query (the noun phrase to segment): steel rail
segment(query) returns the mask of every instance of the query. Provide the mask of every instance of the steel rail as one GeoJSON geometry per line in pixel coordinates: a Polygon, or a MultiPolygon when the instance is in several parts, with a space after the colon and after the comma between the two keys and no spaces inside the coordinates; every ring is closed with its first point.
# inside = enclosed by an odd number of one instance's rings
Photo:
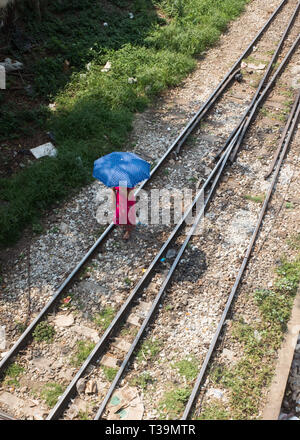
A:
{"type": "MultiPolygon", "coordinates": [[[[290,30],[290,29],[294,22],[299,12],[300,5],[300,1],[299,1],[284,32],[275,52],[270,62],[266,72],[264,76],[261,81],[262,86],[266,79],[269,75],[272,69],[274,63],[278,57],[279,52],[281,49],[290,30]]],[[[237,143],[233,152],[230,159],[232,163],[235,160],[237,153],[243,140],[244,139],[247,128],[250,122],[249,123],[249,119],[246,123],[237,143]]],[[[257,109],[257,107],[255,107],[252,111],[249,117],[249,118],[253,117],[253,116],[257,109]]]]}
{"type": "Polygon", "coordinates": [[[294,102],[292,109],[289,116],[283,132],[281,136],[281,141],[275,153],[271,164],[267,172],[264,177],[266,179],[271,175],[274,169],[276,162],[277,161],[281,151],[283,142],[290,128],[291,123],[293,118],[293,114],[298,104],[297,98],[294,102]]]}
{"type": "MultiPolygon", "coordinates": [[[[240,121],[240,126],[244,125],[243,126],[243,130],[241,130],[240,134],[230,160],[233,162],[236,156],[238,150],[243,140],[248,126],[251,121],[251,114],[247,122],[247,117],[249,113],[253,108],[267,80],[268,79],[273,68],[273,66],[277,59],[284,43],[289,32],[299,12],[300,6],[300,0],[292,14],[287,26],[284,31],[275,51],[261,80],[260,81],[256,91],[248,107],[244,113],[240,121]]],[[[222,151],[221,150],[216,157],[217,159],[222,151]]],[[[236,132],[237,128],[233,131],[236,132]]]]}
{"type": "MultiPolygon", "coordinates": [[[[7,355],[0,363],[0,376],[10,361],[16,354],[26,343],[30,338],[35,327],[52,308],[61,294],[70,284],[74,279],[76,275],[101,243],[105,240],[114,227],[115,225],[111,223],[82,259],[76,266],[75,268],[58,289],[39,315],[29,326],[19,339],[10,350],[7,355]]],[[[201,117],[201,112],[204,116],[207,112],[207,110],[216,100],[219,95],[234,77],[236,72],[234,70],[245,56],[246,56],[265,31],[286,2],[288,0],[283,0],[257,35],[240,58],[205,103],[200,110],[188,124],[173,144],[161,159],[159,163],[155,166],[150,175],[152,177],[169,156],[171,152],[173,152],[176,146],[180,147],[199,121],[201,117]]],[[[137,194],[149,180],[143,183],[136,193],[137,194]]]]}
{"type": "Polygon", "coordinates": [[[71,397],[74,395],[77,381],[82,377],[89,366],[92,363],[101,356],[107,345],[107,341],[111,337],[114,330],[116,330],[128,312],[133,302],[136,298],[139,292],[145,287],[151,276],[156,266],[169,247],[180,230],[184,225],[186,220],[202,196],[205,190],[209,185],[214,176],[218,172],[219,166],[222,164],[223,156],[213,169],[192,203],[185,212],[181,220],[172,231],[170,235],[158,252],[157,254],[142,277],[132,291],[125,302],[117,313],[109,326],[104,333],[101,338],[83,364],[57,403],[48,415],[47,419],[54,419],[60,416],[62,412],[66,407],[71,397]]]}
{"type": "MultiPolygon", "coordinates": [[[[167,274],[164,282],[152,305],[152,306],[127,354],[114,379],[95,417],[96,420],[100,419],[108,402],[112,395],[114,390],[130,360],[136,347],[138,344],[143,333],[155,311],[162,296],[169,284],[174,271],[175,270],[182,255],[189,241],[192,234],[189,234],[180,249],[172,265],[167,274]]],[[[194,231],[199,222],[199,216],[203,215],[205,209],[209,201],[218,182],[224,168],[231,154],[239,135],[240,131],[239,129],[231,141],[227,148],[225,153],[216,166],[214,170],[218,172],[204,206],[199,214],[198,213],[197,219],[192,228],[192,231],[194,231]],[[221,161],[221,168],[219,166],[221,161]]],[[[265,89],[268,91],[275,82],[279,73],[280,73],[296,46],[294,43],[289,52],[289,56],[285,57],[285,62],[282,62],[281,64],[265,89]]],[[[266,94],[264,93],[258,100],[260,103],[266,94]]],[[[202,188],[199,193],[203,193],[204,189],[202,188]]],[[[248,129],[249,124],[247,126],[248,129]]]]}
{"type": "Polygon", "coordinates": [[[293,106],[292,113],[292,118],[293,120],[289,134],[287,138],[282,140],[281,147],[284,145],[273,177],[258,218],[255,229],[250,240],[246,253],[231,291],[221,318],[216,331],[211,342],[209,349],[205,358],[200,371],[185,409],[181,420],[186,420],[192,408],[197,395],[198,395],[200,386],[212,354],[214,350],[229,310],[237,291],[253,250],[253,247],[256,241],[258,233],[275,185],[280,169],[298,121],[300,110],[299,97],[300,99],[300,90],[296,99],[297,105],[297,110],[293,106]]]}
{"type": "Polygon", "coordinates": [[[141,289],[143,289],[149,280],[157,264],[165,253],[180,230],[184,225],[185,221],[192,211],[215,175],[222,166],[224,159],[224,154],[222,157],[213,169],[192,203],[184,214],[181,220],[171,233],[169,237],[161,248],[140,280],[131,292],[126,301],[121,307],[99,341],[76,374],[67,388],[49,414],[47,418],[50,420],[58,418],[67,406],[69,401],[74,395],[76,391],[76,385],[78,381],[84,374],[89,366],[99,358],[105,349],[108,341],[112,336],[113,332],[120,324],[129,310],[133,302],[136,298],[141,289]]]}
{"type": "MultiPolygon", "coordinates": [[[[273,75],[263,91],[260,96],[256,100],[252,108],[251,112],[240,133],[240,139],[244,138],[250,124],[254,119],[257,111],[275,83],[277,78],[282,72],[287,63],[298,45],[300,40],[300,34],[299,34],[283,60],[280,64],[278,68],[273,75]]],[[[232,153],[230,159],[231,164],[235,160],[240,144],[236,144],[235,148],[232,153]]]]}
{"type": "MultiPolygon", "coordinates": [[[[214,180],[204,204],[199,212],[193,225],[190,229],[184,242],[181,246],[171,267],[166,275],[165,279],[156,297],[152,304],[151,308],[143,322],[141,327],[114,379],[94,419],[98,421],[101,417],[109,400],[132,356],[146,328],[154,314],[160,301],[170,282],[173,274],[183,254],[190,239],[193,235],[210,200],[226,164],[227,163],[230,152],[234,145],[233,141],[229,146],[217,165],[214,170],[217,174],[214,180]]],[[[204,191],[202,187],[195,199],[199,200],[204,191]]],[[[195,206],[195,200],[192,206],[195,206]]]]}
{"type": "MultiPolygon", "coordinates": [[[[27,328],[7,354],[5,358],[0,363],[0,375],[4,371],[11,359],[27,342],[35,328],[41,321],[52,309],[61,295],[74,279],[80,270],[99,246],[106,239],[109,234],[115,227],[114,223],[111,223],[101,235],[99,238],[80,261],[54,294],[50,301],[45,306],[39,314],[27,328]]],[[[186,128],[190,128],[190,124],[187,126],[160,160],[158,164],[153,168],[150,174],[150,178],[146,181],[142,183],[135,193],[136,197],[143,187],[148,184],[153,175],[157,172],[176,147],[179,141],[183,143],[182,139],[186,140],[187,136],[192,132],[186,128]]],[[[200,118],[204,117],[207,112],[225,89],[235,77],[237,71],[234,71],[226,80],[219,90],[212,94],[210,98],[202,108],[203,116],[200,118]]],[[[199,123],[200,119],[195,122],[193,117],[193,130],[195,126],[195,123],[199,123]]]]}
{"type": "MultiPolygon", "coordinates": [[[[137,285],[121,308],[108,328],[100,340],[73,379],[55,406],[49,414],[47,419],[54,419],[60,416],[67,406],[70,399],[76,392],[76,383],[84,374],[89,365],[99,358],[104,350],[108,340],[112,335],[113,332],[122,321],[127,312],[130,307],[132,302],[140,290],[149,279],[157,263],[181,228],[184,223],[184,219],[173,231],[170,236],[161,249],[138,284],[137,285]]],[[[212,177],[218,170],[220,165],[223,161],[224,155],[215,167],[200,191],[199,196],[201,195],[211,181],[212,177]]],[[[235,135],[228,148],[231,152],[234,144],[240,131],[238,131],[235,135]]],[[[272,80],[275,80],[275,75],[272,80]]]]}
{"type": "MultiPolygon", "coordinates": [[[[242,61],[249,53],[252,49],[254,45],[258,42],[262,35],[268,28],[276,16],[280,11],[286,2],[287,1],[282,1],[278,7],[269,18],[265,24],[259,32],[251,42],[243,53],[238,59],[223,79],[219,84],[215,90],[220,90],[229,77],[240,65],[242,61]]],[[[186,128],[182,134],[182,138],[175,141],[177,145],[176,153],[179,153],[180,148],[182,144],[185,140],[187,136],[192,132],[199,120],[199,118],[205,109],[205,105],[199,110],[191,121],[190,126],[186,128]]],[[[208,99],[209,103],[215,96],[215,91],[208,99]]]]}
{"type": "MultiPolygon", "coordinates": [[[[230,82],[228,78],[234,79],[234,73],[244,57],[248,54],[270,25],[271,23],[281,10],[288,0],[283,0],[264,25],[243,53],[223,79],[198,112],[189,122],[171,146],[150,173],[150,179],[139,187],[135,195],[144,187],[176,148],[181,146],[191,132],[199,122],[202,117],[201,114],[205,115],[207,111],[206,109],[210,108],[220,94],[224,89],[224,84],[230,82]]],[[[0,361],[0,376],[4,372],[11,360],[27,343],[31,339],[33,331],[42,320],[52,309],[55,305],[58,299],[69,285],[73,282],[75,277],[94,252],[105,240],[115,227],[112,222],[96,241],[56,291],[37,317],[31,323],[12,347],[4,358],[0,361]]]]}

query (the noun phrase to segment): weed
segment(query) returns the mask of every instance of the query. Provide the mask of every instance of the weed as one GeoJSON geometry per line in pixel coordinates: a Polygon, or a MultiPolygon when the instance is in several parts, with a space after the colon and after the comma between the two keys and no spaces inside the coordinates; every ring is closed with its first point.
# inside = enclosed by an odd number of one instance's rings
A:
{"type": "Polygon", "coordinates": [[[88,410],[84,411],[80,410],[78,413],[78,419],[81,420],[89,420],[89,412],[88,410]]]}
{"type": "Polygon", "coordinates": [[[4,382],[6,385],[18,387],[20,385],[18,381],[19,376],[26,370],[16,362],[12,364],[6,369],[4,378],[4,382]]]}
{"type": "Polygon", "coordinates": [[[230,413],[229,413],[227,408],[223,408],[225,407],[220,403],[212,403],[208,405],[207,405],[204,410],[197,419],[200,420],[226,420],[230,419],[230,413]]]}
{"type": "Polygon", "coordinates": [[[99,326],[104,330],[106,330],[109,326],[113,319],[115,315],[115,309],[112,307],[108,306],[102,310],[94,319],[95,324],[99,326]]]}
{"type": "Polygon", "coordinates": [[[137,358],[138,362],[145,360],[149,361],[154,359],[160,351],[161,349],[161,341],[153,339],[147,339],[142,343],[141,347],[137,353],[137,358]]]}
{"type": "Polygon", "coordinates": [[[129,278],[125,278],[124,281],[124,283],[128,286],[129,286],[133,283],[132,282],[129,278]]]}
{"type": "Polygon", "coordinates": [[[172,304],[168,304],[167,306],[166,304],[165,310],[168,311],[173,310],[174,306],[172,304]]]}
{"type": "Polygon", "coordinates": [[[41,397],[46,403],[50,408],[54,407],[57,402],[59,397],[63,393],[64,389],[60,384],[54,383],[48,383],[46,384],[45,384],[41,392],[41,397]]]}
{"type": "Polygon", "coordinates": [[[293,203],[289,202],[287,202],[285,206],[287,210],[288,209],[294,209],[294,207],[293,203]]]}
{"type": "Polygon", "coordinates": [[[246,195],[245,194],[244,199],[252,201],[256,203],[262,203],[264,201],[264,197],[266,196],[262,195],[256,195],[254,196],[250,195],[246,195]]]}
{"type": "Polygon", "coordinates": [[[15,328],[18,333],[21,334],[25,331],[27,326],[26,325],[25,323],[20,322],[16,322],[15,324],[15,328]]]}
{"type": "Polygon", "coordinates": [[[300,250],[300,233],[294,235],[289,239],[287,240],[287,244],[293,249],[300,250]]]}
{"type": "Polygon", "coordinates": [[[164,396],[159,403],[158,407],[161,413],[161,418],[165,418],[167,415],[169,419],[175,419],[181,414],[184,409],[184,407],[189,398],[191,391],[189,388],[175,388],[175,389],[165,392],[164,396]]]}
{"type": "Polygon", "coordinates": [[[134,377],[131,381],[131,385],[134,386],[139,386],[144,390],[146,389],[148,385],[154,382],[154,381],[150,373],[146,372],[142,372],[138,377],[134,377]]]}
{"type": "Polygon", "coordinates": [[[100,367],[102,368],[102,369],[106,378],[109,382],[112,382],[114,378],[118,371],[118,369],[116,368],[105,366],[104,365],[100,367]]]}
{"type": "Polygon", "coordinates": [[[94,348],[96,344],[90,341],[80,340],[82,341],[77,341],[77,349],[76,353],[71,359],[71,365],[77,367],[81,366],[94,348]]]}
{"type": "Polygon", "coordinates": [[[44,321],[37,325],[33,333],[33,337],[36,341],[40,342],[44,341],[50,343],[48,342],[52,342],[53,339],[55,334],[55,330],[53,326],[44,321]]]}
{"type": "Polygon", "coordinates": [[[187,358],[189,359],[184,359],[180,361],[175,362],[172,366],[174,368],[178,369],[178,371],[180,375],[185,377],[190,381],[196,379],[198,371],[198,364],[196,359],[194,358],[187,358]]]}

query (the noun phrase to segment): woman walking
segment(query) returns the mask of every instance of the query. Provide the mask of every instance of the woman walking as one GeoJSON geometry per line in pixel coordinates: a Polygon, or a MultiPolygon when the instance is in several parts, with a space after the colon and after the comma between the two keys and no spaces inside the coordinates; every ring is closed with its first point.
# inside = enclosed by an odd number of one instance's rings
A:
{"type": "Polygon", "coordinates": [[[122,226],[125,230],[124,239],[128,239],[132,230],[136,223],[135,208],[136,203],[133,191],[137,184],[150,177],[150,164],[135,154],[130,152],[114,152],[97,159],[94,163],[93,176],[109,187],[113,190],[115,207],[114,224],[122,226]]]}
{"type": "Polygon", "coordinates": [[[136,224],[135,205],[136,201],[134,195],[134,188],[120,187],[113,187],[112,190],[113,190],[115,211],[114,219],[113,220],[114,224],[119,225],[125,229],[125,232],[123,238],[125,240],[129,239],[131,231],[136,224]]]}

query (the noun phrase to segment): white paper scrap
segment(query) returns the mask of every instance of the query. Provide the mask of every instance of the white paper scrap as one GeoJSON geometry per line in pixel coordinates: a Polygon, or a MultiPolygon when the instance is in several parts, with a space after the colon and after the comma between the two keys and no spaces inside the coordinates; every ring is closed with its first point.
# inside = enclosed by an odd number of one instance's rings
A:
{"type": "Polygon", "coordinates": [[[36,158],[38,159],[44,156],[52,156],[50,157],[56,156],[57,152],[56,148],[54,146],[51,142],[44,144],[34,148],[30,150],[35,157],[36,158]]]}

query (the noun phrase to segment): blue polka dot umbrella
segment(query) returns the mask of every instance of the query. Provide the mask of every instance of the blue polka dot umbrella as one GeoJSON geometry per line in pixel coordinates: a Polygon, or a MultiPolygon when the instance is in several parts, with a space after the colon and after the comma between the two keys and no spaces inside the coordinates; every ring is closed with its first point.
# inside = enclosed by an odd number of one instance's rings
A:
{"type": "Polygon", "coordinates": [[[94,162],[93,177],[99,180],[107,186],[112,187],[125,186],[129,188],[133,188],[140,182],[149,178],[150,176],[150,164],[133,153],[127,152],[113,152],[98,159],[94,162]]]}

